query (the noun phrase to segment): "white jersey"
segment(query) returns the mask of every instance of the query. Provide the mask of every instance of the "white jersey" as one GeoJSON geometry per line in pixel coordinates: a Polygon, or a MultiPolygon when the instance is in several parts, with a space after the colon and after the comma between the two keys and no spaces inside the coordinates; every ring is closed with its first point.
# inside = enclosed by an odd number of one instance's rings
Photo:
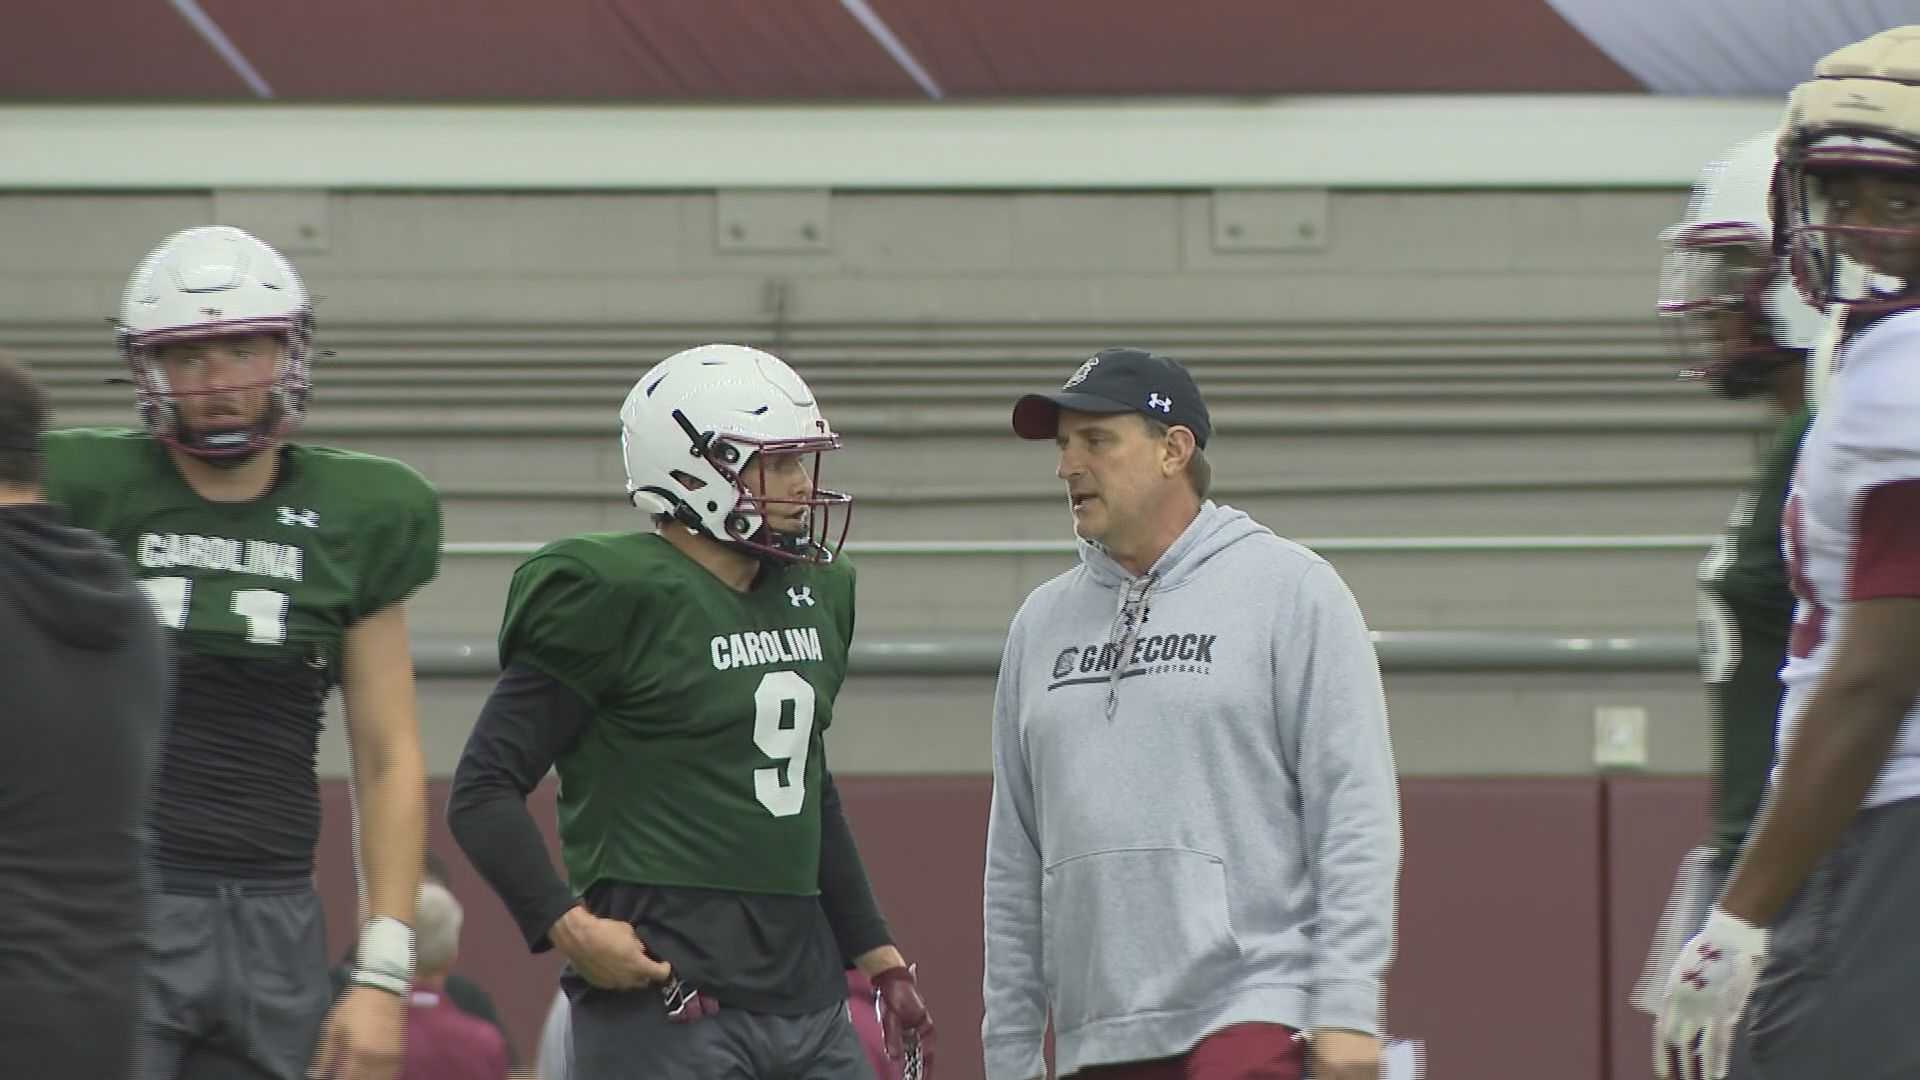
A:
{"type": "MultiPolygon", "coordinates": [[[[1898,596],[1920,597],[1920,310],[1885,317],[1848,343],[1804,444],[1783,517],[1783,538],[1796,604],[1787,662],[1782,674],[1786,691],[1779,719],[1775,782],[1800,717],[1826,673],[1855,601],[1898,596]]],[[[1889,760],[1865,799],[1866,808],[1920,795],[1920,709],[1919,705],[1905,718],[1889,760]]]]}

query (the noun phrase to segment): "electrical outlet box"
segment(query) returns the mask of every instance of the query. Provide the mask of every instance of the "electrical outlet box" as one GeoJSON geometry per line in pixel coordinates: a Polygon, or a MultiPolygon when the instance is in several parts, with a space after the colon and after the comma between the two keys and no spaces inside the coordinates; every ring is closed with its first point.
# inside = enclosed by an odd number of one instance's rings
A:
{"type": "Polygon", "coordinates": [[[1648,765],[1647,739],[1648,717],[1645,708],[1637,706],[1600,706],[1594,710],[1594,736],[1593,757],[1595,766],[1600,768],[1643,769],[1648,765]]]}

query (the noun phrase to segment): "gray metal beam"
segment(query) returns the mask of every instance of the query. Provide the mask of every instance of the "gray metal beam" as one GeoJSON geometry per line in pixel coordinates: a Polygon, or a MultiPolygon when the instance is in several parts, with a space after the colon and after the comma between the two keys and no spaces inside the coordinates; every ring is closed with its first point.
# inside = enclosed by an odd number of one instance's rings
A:
{"type": "MultiPolygon", "coordinates": [[[[1377,631],[1372,634],[1383,669],[1390,672],[1524,672],[1667,671],[1692,669],[1697,663],[1696,641],[1689,635],[1646,633],[1584,637],[1544,634],[1465,631],[1377,631]]],[[[1005,641],[997,635],[895,638],[856,641],[849,661],[855,674],[925,676],[996,675],[1005,641]]],[[[485,640],[417,639],[413,644],[415,667],[421,678],[488,678],[499,671],[494,643],[485,640]]]]}
{"type": "MultiPolygon", "coordinates": [[[[1588,552],[1611,551],[1704,551],[1714,543],[1714,537],[1690,535],[1626,535],[1618,536],[1512,536],[1358,537],[1302,538],[1298,542],[1320,553],[1485,553],[1559,551],[1588,552]]],[[[1073,540],[1029,541],[851,541],[846,548],[852,556],[897,556],[964,557],[1045,555],[1073,556],[1077,550],[1073,540]]],[[[456,558],[530,555],[544,545],[536,542],[446,542],[442,554],[456,558]]]]}

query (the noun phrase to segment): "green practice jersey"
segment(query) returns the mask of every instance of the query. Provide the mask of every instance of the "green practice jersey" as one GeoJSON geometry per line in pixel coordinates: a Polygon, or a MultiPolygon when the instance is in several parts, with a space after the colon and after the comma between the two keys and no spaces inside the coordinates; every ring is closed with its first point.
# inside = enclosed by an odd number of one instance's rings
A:
{"type": "Polygon", "coordinates": [[[46,435],[47,500],[65,507],[74,523],[104,534],[127,558],[164,624],[178,631],[183,649],[203,655],[253,659],[296,657],[337,672],[344,630],[360,619],[407,597],[437,574],[442,543],[438,494],[417,472],[397,461],[345,451],[293,444],[285,445],[279,474],[269,492],[248,502],[224,503],[203,499],[188,486],[162,446],[140,430],[72,429],[46,435]]]}
{"type": "Polygon", "coordinates": [[[580,894],[601,881],[784,895],[817,895],[823,738],[844,676],[853,629],[854,573],[842,557],[829,565],[768,565],[750,592],[735,592],[656,534],[583,535],[550,544],[520,566],[511,584],[499,641],[500,662],[531,665],[573,689],[593,706],[593,718],[578,742],[558,759],[560,837],[571,886],[580,894]]]}
{"type": "Polygon", "coordinates": [[[1779,676],[1784,661],[1793,608],[1781,546],[1780,522],[1790,479],[1810,418],[1804,411],[1785,421],[1763,459],[1759,474],[1737,502],[1723,535],[1700,565],[1698,604],[1702,672],[1712,720],[1713,783],[1713,845],[1726,853],[1736,853],[1744,842],[1764,792],[1774,752],[1776,722],[1783,691],[1779,676]]]}

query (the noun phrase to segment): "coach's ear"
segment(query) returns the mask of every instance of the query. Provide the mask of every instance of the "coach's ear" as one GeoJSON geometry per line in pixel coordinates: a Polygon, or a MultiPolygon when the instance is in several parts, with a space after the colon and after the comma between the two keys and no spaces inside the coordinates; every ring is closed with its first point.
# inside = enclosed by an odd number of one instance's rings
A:
{"type": "Polygon", "coordinates": [[[1159,448],[1159,466],[1163,477],[1171,478],[1185,472],[1197,448],[1196,438],[1191,429],[1181,425],[1176,425],[1168,428],[1159,448]]]}

